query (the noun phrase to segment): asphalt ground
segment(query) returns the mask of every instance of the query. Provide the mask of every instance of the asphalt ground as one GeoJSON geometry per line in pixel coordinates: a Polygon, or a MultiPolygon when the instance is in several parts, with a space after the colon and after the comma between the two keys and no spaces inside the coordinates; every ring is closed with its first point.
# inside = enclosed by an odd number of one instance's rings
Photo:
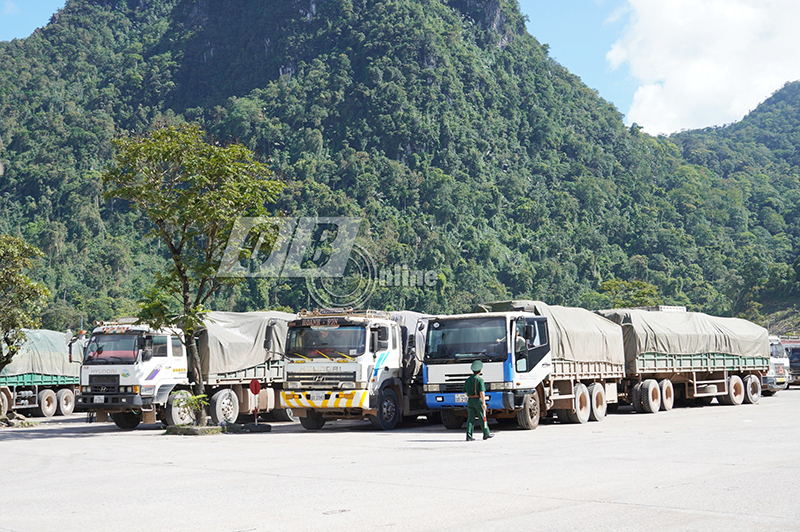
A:
{"type": "Polygon", "coordinates": [[[636,414],[624,408],[599,423],[570,426],[547,420],[534,432],[492,424],[498,436],[488,441],[465,442],[463,431],[452,431],[421,421],[390,432],[375,431],[367,422],[330,422],[319,432],[307,432],[297,423],[272,423],[272,433],[199,436],[167,436],[159,425],[145,425],[132,432],[119,431],[112,423],[86,423],[83,415],[53,418],[31,428],[0,430],[0,531],[199,531],[484,530],[800,530],[800,389],[794,388],[763,399],[756,405],[681,408],[655,414],[636,414]]]}

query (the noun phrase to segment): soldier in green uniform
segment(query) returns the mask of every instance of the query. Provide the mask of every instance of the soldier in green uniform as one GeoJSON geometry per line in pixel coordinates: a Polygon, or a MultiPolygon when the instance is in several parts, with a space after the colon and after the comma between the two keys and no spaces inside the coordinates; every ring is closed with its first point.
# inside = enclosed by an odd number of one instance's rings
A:
{"type": "Polygon", "coordinates": [[[464,383],[463,392],[467,394],[468,399],[467,404],[467,410],[468,411],[466,441],[474,441],[473,434],[474,422],[475,416],[479,419],[482,427],[484,440],[491,438],[494,436],[489,430],[486,418],[485,385],[484,381],[480,376],[483,366],[482,361],[474,361],[471,366],[473,373],[464,383]]]}

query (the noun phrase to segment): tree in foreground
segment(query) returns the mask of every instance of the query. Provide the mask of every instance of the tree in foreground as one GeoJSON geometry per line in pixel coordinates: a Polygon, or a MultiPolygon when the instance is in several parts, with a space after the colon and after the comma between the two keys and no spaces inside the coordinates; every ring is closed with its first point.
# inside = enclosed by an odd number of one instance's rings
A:
{"type": "Polygon", "coordinates": [[[183,341],[189,353],[194,395],[202,395],[204,391],[199,355],[194,338],[195,333],[202,325],[204,306],[222,287],[242,281],[233,277],[215,277],[235,220],[242,216],[262,216],[267,214],[267,204],[275,201],[283,185],[275,179],[266,165],[257,161],[253,152],[239,143],[224,145],[208,142],[204,131],[196,124],[158,129],[146,136],[132,136],[113,140],[115,153],[112,167],[102,176],[106,187],[105,197],[126,199],[147,216],[154,226],[151,233],[165,244],[172,260],[164,273],[157,276],[154,286],[140,303],[140,319],[154,328],[177,326],[185,333],[183,341]]]}
{"type": "Polygon", "coordinates": [[[38,317],[44,306],[49,293],[48,289],[42,285],[31,280],[24,272],[33,266],[33,260],[44,255],[39,249],[17,238],[7,235],[0,235],[0,310],[0,332],[2,343],[0,347],[0,372],[9,363],[25,341],[24,328],[36,328],[39,324],[38,317]]]}

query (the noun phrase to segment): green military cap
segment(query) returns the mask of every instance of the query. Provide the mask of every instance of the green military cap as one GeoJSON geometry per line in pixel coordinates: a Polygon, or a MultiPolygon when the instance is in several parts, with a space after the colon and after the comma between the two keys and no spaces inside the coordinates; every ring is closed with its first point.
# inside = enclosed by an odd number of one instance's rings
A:
{"type": "Polygon", "coordinates": [[[481,361],[477,360],[473,362],[471,366],[471,370],[475,373],[479,373],[482,369],[483,368],[483,364],[481,361]]]}

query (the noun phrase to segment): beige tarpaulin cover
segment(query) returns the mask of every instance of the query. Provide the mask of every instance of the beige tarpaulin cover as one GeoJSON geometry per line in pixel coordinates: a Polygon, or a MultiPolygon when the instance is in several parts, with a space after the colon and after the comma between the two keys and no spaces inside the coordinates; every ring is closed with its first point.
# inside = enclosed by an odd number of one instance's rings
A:
{"type": "Polygon", "coordinates": [[[73,358],[74,362],[70,362],[69,348],[64,333],[46,330],[24,330],[27,339],[19,351],[13,358],[10,364],[3,368],[0,376],[10,376],[28,374],[33,374],[75,377],[79,377],[82,357],[82,352],[85,342],[76,342],[73,346],[73,358]]]}
{"type": "Polygon", "coordinates": [[[671,354],[696,354],[715,353],[739,356],[769,356],[769,343],[767,330],[744,319],[716,317],[694,312],[669,312],[632,309],[612,309],[597,312],[623,327],[626,355],[629,361],[644,353],[671,354]]]}
{"type": "Polygon", "coordinates": [[[531,312],[548,318],[551,348],[553,359],[586,362],[604,362],[622,365],[624,361],[623,336],[621,328],[608,320],[586,309],[570,307],[554,306],[538,301],[519,300],[495,302],[479,305],[477,310],[489,312],[518,311],[531,312]]]}
{"type": "Polygon", "coordinates": [[[276,311],[254,312],[214,312],[207,313],[205,320],[205,329],[199,334],[198,345],[203,375],[226,373],[247,369],[283,355],[285,345],[288,321],[294,319],[297,315],[276,311]],[[263,346],[269,324],[273,324],[271,340],[271,348],[269,352],[263,346]]]}

